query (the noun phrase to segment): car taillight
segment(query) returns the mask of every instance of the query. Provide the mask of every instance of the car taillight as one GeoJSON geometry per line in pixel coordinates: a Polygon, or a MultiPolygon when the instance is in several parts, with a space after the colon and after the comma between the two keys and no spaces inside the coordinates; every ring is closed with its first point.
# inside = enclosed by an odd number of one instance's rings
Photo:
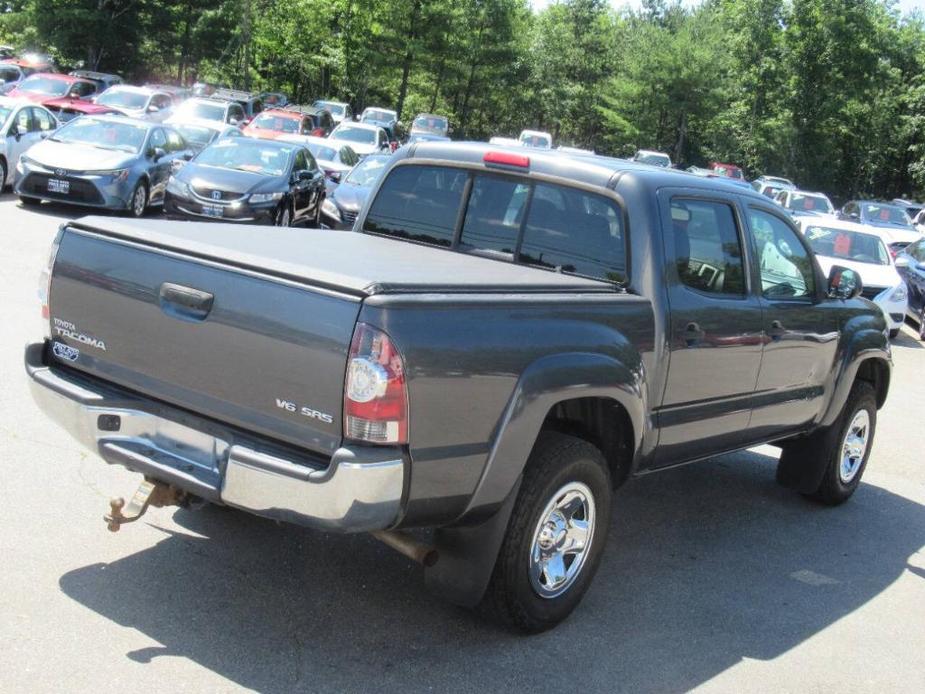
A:
{"type": "Polygon", "coordinates": [[[351,343],[345,383],[344,420],[345,437],[376,444],[404,444],[408,442],[408,399],[403,358],[387,334],[364,323],[358,323],[351,343]]]}
{"type": "Polygon", "coordinates": [[[46,266],[41,270],[39,278],[38,296],[41,304],[41,316],[43,323],[44,331],[44,335],[47,339],[51,339],[50,314],[49,301],[52,272],[59,246],[61,233],[60,232],[52,242],[46,266]]]}

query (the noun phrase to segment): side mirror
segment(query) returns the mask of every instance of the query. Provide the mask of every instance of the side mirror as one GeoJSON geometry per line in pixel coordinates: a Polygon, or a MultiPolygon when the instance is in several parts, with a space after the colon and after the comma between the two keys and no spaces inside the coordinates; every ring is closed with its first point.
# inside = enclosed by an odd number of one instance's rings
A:
{"type": "Polygon", "coordinates": [[[834,265],[830,271],[828,279],[828,297],[846,300],[857,297],[863,289],[863,285],[859,274],[853,270],[842,266],[834,265]]]}
{"type": "Polygon", "coordinates": [[[238,126],[239,125],[241,121],[239,119],[235,118],[231,118],[230,120],[229,118],[229,124],[234,126],[238,126]]]}
{"type": "Polygon", "coordinates": [[[313,172],[309,170],[301,170],[296,173],[296,180],[300,182],[312,180],[314,176],[313,172]]]}
{"type": "Polygon", "coordinates": [[[10,129],[10,134],[14,136],[17,142],[24,133],[21,127],[18,123],[14,123],[10,129]]]}
{"type": "Polygon", "coordinates": [[[157,105],[153,104],[151,104],[146,109],[147,113],[155,113],[160,111],[160,109],[157,105]]]}
{"type": "Polygon", "coordinates": [[[907,257],[900,256],[896,258],[894,262],[894,266],[899,269],[907,269],[909,266],[909,261],[907,257]]]}
{"type": "Polygon", "coordinates": [[[154,147],[152,154],[153,161],[157,161],[165,156],[166,156],[166,152],[163,148],[159,147],[154,147]]]}

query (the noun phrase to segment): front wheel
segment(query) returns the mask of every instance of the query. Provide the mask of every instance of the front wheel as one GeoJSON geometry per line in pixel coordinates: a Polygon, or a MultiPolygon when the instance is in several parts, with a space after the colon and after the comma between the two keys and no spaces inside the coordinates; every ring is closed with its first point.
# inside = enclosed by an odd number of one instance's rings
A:
{"type": "Polygon", "coordinates": [[[143,216],[147,207],[148,197],[148,192],[147,187],[142,180],[135,186],[130,200],[129,213],[132,217],[139,218],[143,216]]]}
{"type": "Polygon", "coordinates": [[[918,334],[920,340],[925,341],[925,305],[924,303],[919,315],[919,325],[918,334]]]}
{"type": "Polygon", "coordinates": [[[783,450],[780,465],[782,469],[792,469],[820,464],[822,475],[821,480],[815,489],[802,489],[805,495],[827,505],[838,505],[848,500],[858,488],[871,452],[876,427],[877,413],[876,395],[873,387],[869,382],[858,380],[853,385],[842,412],[833,424],[803,439],[788,443],[783,450]]]}
{"type": "Polygon", "coordinates": [[[610,517],[612,494],[611,482],[607,464],[599,450],[584,440],[557,433],[546,433],[539,438],[529,459],[511,518],[483,604],[485,609],[507,626],[524,633],[537,633],[557,625],[573,611],[590,585],[599,563],[606,540],[610,517]]]}
{"type": "Polygon", "coordinates": [[[275,222],[276,226],[287,227],[291,226],[292,220],[292,216],[289,204],[283,203],[280,207],[277,213],[275,222]]]}

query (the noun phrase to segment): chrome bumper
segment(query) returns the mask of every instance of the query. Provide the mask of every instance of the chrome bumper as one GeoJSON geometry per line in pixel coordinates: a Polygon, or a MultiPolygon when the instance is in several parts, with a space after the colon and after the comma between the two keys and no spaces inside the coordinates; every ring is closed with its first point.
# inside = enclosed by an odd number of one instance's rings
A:
{"type": "Polygon", "coordinates": [[[373,447],[338,448],[323,469],[314,461],[275,451],[270,444],[262,446],[258,437],[244,437],[236,431],[119,390],[106,388],[44,363],[44,344],[27,345],[25,358],[32,396],[41,409],[85,446],[97,452],[107,463],[117,464],[178,487],[203,498],[240,508],[266,517],[333,531],[355,532],[389,528],[395,524],[399,515],[405,475],[404,461],[399,450],[373,447]]]}

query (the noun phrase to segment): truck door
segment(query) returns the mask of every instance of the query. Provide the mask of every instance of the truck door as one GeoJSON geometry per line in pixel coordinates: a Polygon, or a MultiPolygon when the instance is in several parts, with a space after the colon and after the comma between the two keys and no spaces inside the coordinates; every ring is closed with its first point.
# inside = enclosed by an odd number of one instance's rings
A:
{"type": "Polygon", "coordinates": [[[755,283],[760,289],[766,337],[754,400],[749,435],[751,439],[770,438],[779,433],[788,433],[811,422],[820,412],[825,402],[824,383],[833,366],[838,342],[837,301],[825,298],[824,280],[805,239],[794,228],[782,211],[748,201],[745,210],[754,261],[755,283]]]}
{"type": "Polygon", "coordinates": [[[665,252],[669,310],[668,332],[670,360],[663,400],[656,414],[660,434],[655,466],[668,465],[736,447],[744,439],[750,416],[750,405],[759,373],[762,351],[762,309],[752,285],[745,245],[745,231],[732,196],[696,191],[663,190],[658,194],[665,252]]]}

